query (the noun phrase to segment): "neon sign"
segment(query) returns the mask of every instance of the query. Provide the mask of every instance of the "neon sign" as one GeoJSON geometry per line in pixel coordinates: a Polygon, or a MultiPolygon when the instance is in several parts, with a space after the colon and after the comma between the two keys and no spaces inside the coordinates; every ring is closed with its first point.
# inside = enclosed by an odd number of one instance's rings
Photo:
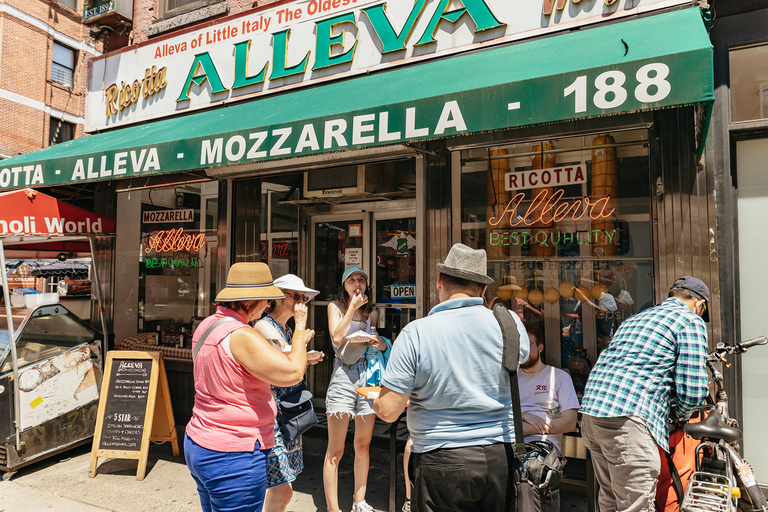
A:
{"type": "Polygon", "coordinates": [[[561,244],[614,244],[614,239],[618,240],[616,228],[612,230],[594,229],[585,231],[557,230],[546,231],[542,230],[534,232],[528,231],[493,231],[489,233],[489,243],[494,246],[538,245],[549,247],[555,247],[561,244]]]}
{"type": "Polygon", "coordinates": [[[610,196],[605,196],[595,200],[588,197],[571,201],[561,201],[564,191],[559,189],[549,197],[546,190],[540,191],[533,199],[524,215],[520,215],[517,211],[524,199],[524,193],[519,193],[512,197],[501,214],[497,217],[488,218],[488,225],[497,226],[508,216],[509,227],[538,225],[561,221],[570,216],[571,220],[579,220],[588,214],[592,220],[605,219],[610,219],[615,211],[615,207],[606,212],[610,201],[610,196]]]}
{"type": "Polygon", "coordinates": [[[144,252],[148,254],[153,250],[158,253],[169,252],[187,252],[191,254],[196,254],[201,248],[207,244],[204,233],[186,234],[183,228],[157,231],[147,236],[144,242],[144,252]]]}
{"type": "MultiPolygon", "coordinates": [[[[284,258],[289,256],[290,252],[290,242],[284,242],[280,243],[273,243],[272,258],[284,258]]],[[[268,244],[264,241],[262,241],[261,250],[260,256],[262,261],[266,260],[268,249],[268,244]]]]}
{"type": "Polygon", "coordinates": [[[145,268],[204,268],[204,259],[195,257],[189,258],[170,258],[148,257],[145,261],[145,268]]]}

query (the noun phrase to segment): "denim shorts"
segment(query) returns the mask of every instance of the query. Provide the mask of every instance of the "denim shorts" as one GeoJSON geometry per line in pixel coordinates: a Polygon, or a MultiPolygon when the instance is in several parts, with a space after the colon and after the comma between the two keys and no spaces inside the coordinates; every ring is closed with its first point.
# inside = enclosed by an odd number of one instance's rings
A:
{"type": "Polygon", "coordinates": [[[194,442],[186,433],[184,439],[184,452],[188,467],[198,489],[202,510],[206,512],[216,512],[225,510],[231,512],[253,512],[262,510],[266,489],[266,464],[270,449],[260,450],[258,441],[253,452],[220,452],[207,449],[194,442]]]}
{"type": "Polygon", "coordinates": [[[366,360],[363,356],[358,362],[352,365],[345,365],[336,357],[334,361],[334,369],[329,386],[326,393],[326,414],[350,414],[353,418],[357,415],[367,415],[374,414],[373,402],[355,392],[355,388],[366,386],[365,378],[366,360]]]}

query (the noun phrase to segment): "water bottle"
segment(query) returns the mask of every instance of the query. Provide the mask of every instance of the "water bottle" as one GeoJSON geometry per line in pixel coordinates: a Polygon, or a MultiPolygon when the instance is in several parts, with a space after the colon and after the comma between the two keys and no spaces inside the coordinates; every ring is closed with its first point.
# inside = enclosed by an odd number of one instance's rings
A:
{"type": "MultiPolygon", "coordinates": [[[[380,385],[381,379],[381,371],[379,363],[380,351],[376,347],[370,346],[368,348],[368,369],[374,368],[373,372],[369,373],[367,381],[369,385],[375,386],[380,385]]],[[[371,327],[371,335],[378,336],[377,332],[375,327],[371,327]]]]}

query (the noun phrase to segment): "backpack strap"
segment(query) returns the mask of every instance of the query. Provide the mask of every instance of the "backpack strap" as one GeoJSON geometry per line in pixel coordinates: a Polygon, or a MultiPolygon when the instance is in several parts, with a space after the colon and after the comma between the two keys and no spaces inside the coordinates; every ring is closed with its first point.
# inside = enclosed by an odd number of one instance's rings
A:
{"type": "Polygon", "coordinates": [[[241,322],[238,320],[230,316],[227,316],[212,323],[204,332],[193,349],[192,352],[193,364],[196,359],[198,353],[200,349],[204,344],[213,331],[218,327],[222,325],[227,322],[232,321],[241,322]]]}
{"type": "Polygon", "coordinates": [[[521,463],[525,458],[526,450],[524,440],[522,421],[522,415],[517,375],[519,363],[520,343],[520,334],[516,323],[512,317],[510,311],[502,304],[496,304],[493,309],[493,313],[501,329],[503,340],[503,366],[509,373],[512,402],[513,408],[513,416],[515,439],[515,453],[517,458],[521,463]]]}
{"type": "Polygon", "coordinates": [[[670,446],[670,451],[665,453],[673,488],[677,496],[678,506],[682,503],[684,496],[684,491],[681,479],[672,457],[675,451],[674,447],[670,446]]]}

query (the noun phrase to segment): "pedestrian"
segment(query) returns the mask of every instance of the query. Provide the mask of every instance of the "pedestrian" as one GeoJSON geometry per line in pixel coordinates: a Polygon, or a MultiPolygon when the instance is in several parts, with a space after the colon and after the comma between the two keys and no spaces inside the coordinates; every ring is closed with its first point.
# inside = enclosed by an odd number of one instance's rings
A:
{"type": "Polygon", "coordinates": [[[350,418],[354,419],[355,428],[354,437],[354,491],[352,512],[373,512],[373,508],[365,502],[369,464],[369,450],[375,419],[372,401],[359,395],[354,389],[366,386],[367,350],[370,345],[383,352],[388,349],[386,342],[378,336],[372,336],[364,343],[349,342],[348,336],[359,331],[369,334],[378,321],[378,313],[366,294],[369,290],[367,272],[358,267],[350,267],[343,272],[340,299],[330,303],[327,310],[329,330],[335,355],[333,373],[326,394],[326,409],[328,424],[328,445],[323,468],[323,481],[328,512],[336,512],[340,510],[338,499],[338,467],[343,455],[350,418]]]}
{"type": "MultiPolygon", "coordinates": [[[[412,451],[414,474],[412,497],[413,509],[422,512],[476,511],[491,512],[513,511],[515,507],[513,485],[509,470],[514,458],[514,427],[509,375],[502,365],[503,343],[502,332],[492,311],[482,305],[487,285],[494,280],[487,275],[486,252],[455,243],[443,264],[438,264],[437,289],[440,303],[432,309],[427,317],[410,322],[397,337],[383,378],[381,392],[375,403],[375,411],[382,420],[391,422],[398,418],[408,403],[407,424],[413,442],[412,451]]],[[[520,334],[520,362],[528,358],[529,340],[518,314],[510,312],[520,334]]]]}
{"type": "Polygon", "coordinates": [[[302,381],[307,362],[306,345],[315,333],[311,330],[295,331],[290,353],[286,354],[276,350],[267,340],[247,325],[259,318],[270,300],[283,298],[284,294],[274,285],[269,268],[265,263],[235,263],[229,270],[226,287],[215,297],[216,313],[202,321],[193,336],[195,399],[192,417],[186,428],[184,447],[186,461],[197,487],[203,512],[246,512],[261,511],[266,490],[266,461],[273,444],[276,407],[269,385],[290,386],[302,381]]]}
{"type": "MultiPolygon", "coordinates": [[[[302,279],[293,274],[287,274],[274,280],[274,285],[278,287],[284,295],[284,298],[272,300],[261,319],[255,324],[254,329],[263,336],[279,350],[288,354],[292,349],[292,329],[287,325],[290,319],[294,319],[296,332],[306,329],[308,308],[306,304],[320,292],[306,287],[302,279]]],[[[293,496],[292,483],[304,469],[301,435],[291,441],[285,440],[276,420],[274,431],[274,446],[268,457],[267,464],[267,490],[264,508],[265,512],[285,512],[293,496]]],[[[295,392],[303,383],[286,387],[272,385],[272,393],[278,400],[295,392]]],[[[308,354],[308,363],[313,366],[322,360],[323,352],[311,351],[308,354]]]]}
{"type": "Polygon", "coordinates": [[[671,413],[670,402],[674,404],[675,414],[682,420],[687,419],[696,407],[701,405],[707,393],[706,357],[708,345],[707,332],[709,289],[701,280],[689,275],[674,280],[665,302],[640,312],[622,322],[609,345],[600,355],[589,376],[582,401],[582,437],[590,452],[599,487],[598,505],[602,512],[618,512],[653,511],[655,488],[660,468],[659,447],[667,451],[669,434],[667,424],[671,413]]]}
{"type": "Polygon", "coordinates": [[[519,387],[525,443],[539,440],[552,443],[560,455],[563,433],[572,432],[576,429],[579,403],[571,378],[565,371],[546,364],[542,358],[544,347],[542,331],[534,325],[526,324],[526,329],[530,342],[530,353],[526,362],[520,365],[517,375],[519,387]]]}

